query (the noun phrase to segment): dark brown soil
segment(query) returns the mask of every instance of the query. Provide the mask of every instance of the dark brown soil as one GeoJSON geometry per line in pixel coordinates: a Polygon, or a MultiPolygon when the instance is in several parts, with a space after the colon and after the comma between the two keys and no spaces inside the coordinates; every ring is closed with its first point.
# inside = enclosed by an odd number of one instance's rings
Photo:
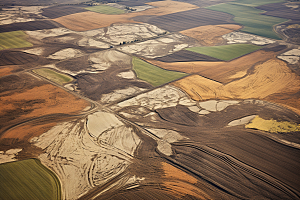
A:
{"type": "Polygon", "coordinates": [[[300,13],[299,9],[295,10],[293,10],[290,8],[286,6],[282,3],[276,3],[272,4],[268,4],[256,7],[258,9],[259,9],[263,10],[268,11],[261,14],[266,15],[277,17],[294,20],[300,20],[300,13]]]}
{"type": "Polygon", "coordinates": [[[38,56],[26,53],[17,51],[0,51],[0,66],[11,65],[21,65],[38,61],[39,57],[38,56]]]}
{"type": "Polygon", "coordinates": [[[43,20],[39,21],[36,21],[24,22],[9,24],[4,25],[0,25],[0,33],[3,32],[17,31],[21,30],[28,31],[40,30],[47,29],[51,29],[61,27],[61,25],[53,21],[49,20],[43,20]]]}
{"type": "Polygon", "coordinates": [[[191,51],[183,50],[180,51],[163,57],[160,57],[154,59],[163,62],[184,62],[201,61],[221,61],[221,60],[208,56],[201,54],[196,53],[191,51]]]}
{"type": "Polygon", "coordinates": [[[76,13],[84,12],[88,11],[87,10],[81,7],[77,6],[54,6],[52,7],[51,7],[43,9],[42,15],[51,19],[52,19],[68,15],[76,13]]]}
{"type": "Polygon", "coordinates": [[[197,9],[181,12],[166,15],[160,16],[146,17],[148,18],[142,17],[138,17],[132,18],[136,21],[139,21],[152,24],[157,26],[161,28],[172,32],[185,30],[200,26],[210,25],[231,24],[237,24],[233,21],[232,20],[233,16],[229,14],[221,12],[215,11],[210,10],[202,8],[198,8],[200,9],[197,9]]]}

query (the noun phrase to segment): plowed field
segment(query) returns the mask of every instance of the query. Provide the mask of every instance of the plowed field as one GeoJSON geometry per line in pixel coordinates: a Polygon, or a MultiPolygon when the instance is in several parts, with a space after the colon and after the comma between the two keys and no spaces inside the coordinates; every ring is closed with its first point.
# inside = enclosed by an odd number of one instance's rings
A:
{"type": "Polygon", "coordinates": [[[109,26],[114,23],[134,23],[139,22],[131,19],[132,18],[137,16],[146,15],[163,15],[194,9],[199,7],[186,3],[179,2],[173,1],[160,1],[156,2],[152,2],[147,4],[157,7],[140,12],[115,15],[109,15],[92,12],[84,12],[61,17],[55,19],[53,20],[72,30],[77,31],[83,31],[95,29],[109,26]]]}
{"type": "Polygon", "coordinates": [[[221,36],[239,29],[242,28],[241,26],[232,24],[225,24],[223,25],[213,25],[201,26],[194,28],[182,31],[180,33],[196,39],[203,45],[206,46],[213,46],[218,44],[222,44],[223,40],[223,38],[221,36]]]}

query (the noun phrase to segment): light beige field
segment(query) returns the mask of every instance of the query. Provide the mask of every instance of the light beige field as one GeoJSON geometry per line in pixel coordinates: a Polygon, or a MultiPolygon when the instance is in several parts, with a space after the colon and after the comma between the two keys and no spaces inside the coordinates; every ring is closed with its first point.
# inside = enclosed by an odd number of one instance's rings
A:
{"type": "Polygon", "coordinates": [[[87,12],[78,13],[60,17],[53,20],[61,24],[67,28],[76,31],[85,31],[109,26],[115,23],[138,23],[130,18],[138,16],[147,15],[164,15],[178,12],[185,11],[198,8],[197,6],[186,3],[174,1],[159,1],[155,2],[146,3],[156,8],[145,10],[145,11],[129,13],[117,15],[110,15],[97,13],[88,11],[87,12]]]}
{"type": "Polygon", "coordinates": [[[241,29],[242,27],[238,25],[230,24],[226,24],[224,25],[213,25],[201,26],[186,30],[180,32],[180,33],[196,39],[203,45],[206,46],[213,46],[217,44],[220,44],[225,40],[221,37],[225,34],[241,29]]]}
{"type": "Polygon", "coordinates": [[[295,96],[300,89],[300,78],[288,68],[285,62],[275,58],[273,58],[261,64],[256,65],[253,72],[242,78],[224,85],[202,77],[198,75],[193,75],[172,83],[172,85],[179,87],[188,93],[191,97],[193,99],[198,101],[210,99],[246,99],[250,98],[261,99],[265,99],[272,102],[279,102],[283,105],[286,105],[295,109],[295,111],[300,110],[300,104],[292,103],[292,98],[285,96],[284,100],[281,98],[268,98],[272,95],[283,96],[280,94],[290,94],[291,97],[295,96]]]}
{"type": "Polygon", "coordinates": [[[207,62],[203,61],[191,62],[178,62],[170,63],[162,62],[154,60],[147,60],[147,62],[168,70],[172,70],[179,71],[187,73],[195,73],[200,75],[223,83],[227,83],[235,79],[243,77],[247,72],[247,70],[258,63],[264,62],[274,57],[275,57],[276,53],[272,52],[267,52],[260,50],[229,62],[207,62]]]}

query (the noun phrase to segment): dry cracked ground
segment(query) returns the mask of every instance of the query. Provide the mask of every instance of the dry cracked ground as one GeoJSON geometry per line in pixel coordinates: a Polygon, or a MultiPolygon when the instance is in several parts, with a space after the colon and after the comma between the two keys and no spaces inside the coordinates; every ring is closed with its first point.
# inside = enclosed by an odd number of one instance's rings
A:
{"type": "Polygon", "coordinates": [[[57,175],[61,185],[62,199],[261,199],[300,199],[300,89],[299,66],[300,46],[287,40],[275,40],[239,31],[242,27],[229,18],[227,23],[198,26],[178,32],[170,32],[152,24],[134,21],[136,16],[147,18],[183,12],[208,5],[222,3],[227,1],[201,1],[194,5],[177,1],[150,2],[144,1],[140,2],[128,1],[108,5],[123,9],[125,5],[141,9],[134,12],[111,16],[83,10],[87,5],[64,8],[66,13],[55,12],[60,6],[4,6],[0,18],[0,31],[17,29],[25,32],[25,40],[31,43],[29,47],[11,48],[0,50],[0,163],[7,163],[32,158],[36,158],[57,175]],[[190,47],[230,45],[231,44],[250,44],[262,47],[258,50],[228,61],[219,60],[202,54],[190,53],[185,49],[190,47]],[[136,59],[146,66],[153,66],[159,70],[158,79],[162,79],[159,73],[172,72],[185,74],[157,86],[139,73],[136,59]],[[84,24],[80,30],[80,20],[74,22],[77,28],[68,27],[63,20],[73,19],[77,14],[86,17],[99,15],[111,20],[104,24],[94,23],[95,27],[84,24]],[[40,22],[26,29],[33,22],[40,22]]]}

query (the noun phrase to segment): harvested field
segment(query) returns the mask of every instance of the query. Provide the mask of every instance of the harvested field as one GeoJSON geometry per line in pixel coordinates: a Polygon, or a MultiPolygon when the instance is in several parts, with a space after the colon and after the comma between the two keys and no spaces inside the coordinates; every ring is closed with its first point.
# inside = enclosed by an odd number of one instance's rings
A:
{"type": "Polygon", "coordinates": [[[157,39],[148,40],[143,42],[131,44],[132,45],[127,45],[119,47],[118,49],[126,53],[133,54],[147,58],[154,58],[168,55],[181,50],[190,46],[192,45],[190,44],[195,44],[195,41],[183,35],[175,33],[173,33],[157,39]]]}
{"type": "Polygon", "coordinates": [[[206,46],[213,46],[224,43],[223,42],[223,40],[221,36],[237,30],[242,28],[241,26],[232,24],[226,24],[222,25],[213,25],[201,26],[194,28],[182,31],[180,33],[196,39],[203,45],[206,46]]]}
{"type": "MultiPolygon", "coordinates": [[[[63,116],[63,114],[69,115],[78,113],[90,105],[89,103],[72,95],[61,89],[38,79],[26,73],[22,73],[19,75],[12,75],[0,78],[1,87],[0,96],[1,101],[0,112],[1,114],[0,119],[1,135],[5,129],[15,124],[35,118],[47,115],[59,114],[63,116]]],[[[10,138],[10,136],[5,134],[0,137],[10,138]]],[[[17,137],[25,137],[21,134],[17,137]]]]}
{"type": "Polygon", "coordinates": [[[286,21],[286,19],[274,17],[259,14],[262,12],[262,11],[253,7],[253,5],[265,4],[266,2],[264,1],[260,3],[256,4],[258,3],[250,1],[246,1],[240,4],[235,2],[216,5],[211,6],[206,8],[211,10],[223,12],[231,14],[235,16],[234,21],[244,26],[244,28],[240,30],[245,32],[250,33],[261,36],[274,39],[281,39],[273,30],[273,25],[278,24],[286,21]]]}
{"type": "Polygon", "coordinates": [[[92,12],[89,11],[70,15],[61,17],[55,19],[53,20],[61,24],[67,28],[76,31],[83,31],[95,29],[100,28],[107,27],[115,23],[133,23],[140,22],[130,19],[137,16],[148,15],[163,15],[194,9],[199,7],[186,3],[179,2],[173,1],[159,1],[155,2],[146,3],[156,8],[154,8],[143,11],[134,13],[129,13],[117,15],[109,15],[92,12]],[[102,18],[104,20],[98,20],[102,18]]]}
{"type": "Polygon", "coordinates": [[[112,15],[116,15],[125,13],[125,11],[124,10],[109,6],[105,5],[98,5],[100,6],[95,6],[84,8],[90,11],[96,12],[98,13],[112,15]]]}
{"type": "Polygon", "coordinates": [[[0,176],[2,180],[0,184],[1,198],[6,199],[30,199],[34,200],[47,199],[53,199],[57,200],[61,199],[61,187],[60,182],[56,175],[46,167],[42,165],[40,161],[36,159],[30,159],[28,160],[8,163],[0,165],[0,176]]]}
{"type": "Polygon", "coordinates": [[[240,78],[246,75],[248,70],[257,63],[264,62],[272,58],[276,55],[274,52],[267,52],[260,50],[244,56],[236,59],[229,62],[179,62],[169,63],[161,62],[154,60],[147,60],[147,62],[168,70],[180,71],[191,74],[195,73],[203,76],[223,83],[227,83],[235,79],[240,78]]]}
{"type": "Polygon", "coordinates": [[[43,20],[41,21],[35,21],[19,23],[10,24],[4,25],[0,25],[0,33],[6,32],[17,31],[23,30],[24,31],[30,31],[47,29],[51,29],[60,27],[59,24],[49,20],[43,20]]]}
{"type": "Polygon", "coordinates": [[[239,32],[233,32],[226,34],[221,37],[228,41],[227,43],[229,44],[240,43],[251,43],[255,45],[265,45],[275,43],[275,42],[276,41],[272,40],[258,36],[250,34],[239,32]]]}
{"type": "Polygon", "coordinates": [[[0,77],[12,74],[14,70],[16,70],[19,68],[16,66],[1,66],[0,69],[0,77]]]}
{"type": "Polygon", "coordinates": [[[252,52],[262,48],[258,46],[249,44],[234,44],[230,45],[219,46],[207,47],[192,47],[185,50],[191,51],[209,56],[222,60],[228,61],[244,55],[252,52]]]}
{"type": "Polygon", "coordinates": [[[37,74],[44,77],[58,84],[63,85],[72,81],[73,81],[73,78],[67,75],[60,73],[57,72],[53,70],[45,68],[39,68],[41,69],[36,69],[32,71],[37,74]]]}
{"type": "Polygon", "coordinates": [[[26,35],[24,32],[20,31],[14,31],[12,32],[0,33],[0,50],[7,49],[18,48],[31,47],[32,45],[31,43],[26,40],[26,35]]]}
{"type": "Polygon", "coordinates": [[[51,19],[52,19],[68,15],[77,13],[86,12],[87,10],[81,7],[77,6],[51,6],[53,7],[44,8],[42,14],[42,15],[51,19]]]}
{"type": "Polygon", "coordinates": [[[296,132],[300,132],[300,124],[298,124],[286,121],[282,121],[280,122],[272,119],[270,120],[266,120],[257,116],[250,122],[250,123],[245,126],[245,128],[249,128],[256,129],[273,133],[281,133],[296,132]]]}
{"type": "Polygon", "coordinates": [[[0,54],[0,66],[11,65],[21,65],[34,62],[38,60],[39,58],[38,56],[29,54],[27,53],[16,51],[1,51],[0,54]]]}
{"type": "Polygon", "coordinates": [[[145,81],[149,83],[153,86],[156,87],[183,77],[187,75],[187,74],[179,72],[174,72],[165,70],[150,64],[135,57],[134,57],[132,61],[133,65],[133,69],[137,75],[137,79],[138,78],[145,81]]]}
{"type": "Polygon", "coordinates": [[[234,23],[234,21],[230,20],[234,17],[233,16],[229,14],[216,11],[214,11],[202,8],[198,8],[198,9],[189,10],[189,11],[178,12],[161,16],[155,16],[148,18],[146,18],[142,16],[133,18],[135,21],[139,21],[152,24],[159,27],[160,28],[167,30],[171,32],[184,31],[182,30],[190,29],[201,26],[211,25],[230,24],[234,23]]]}
{"type": "Polygon", "coordinates": [[[98,36],[95,38],[100,39],[105,41],[111,44],[116,45],[123,44],[124,42],[128,44],[128,43],[135,42],[145,39],[162,35],[167,33],[163,30],[153,25],[142,23],[138,23],[140,24],[114,24],[109,27],[104,28],[102,34],[98,36]]]}
{"type": "Polygon", "coordinates": [[[102,51],[86,56],[68,60],[69,61],[63,61],[55,65],[60,70],[65,73],[72,74],[76,79],[74,86],[77,91],[92,99],[97,101],[100,100],[104,103],[112,103],[132,96],[144,90],[152,88],[152,86],[146,82],[134,79],[130,79],[120,76],[120,73],[128,72],[132,67],[132,61],[131,57],[127,55],[114,50],[105,50],[107,51],[102,51]]]}
{"type": "MultiPolygon", "coordinates": [[[[235,99],[247,99],[251,98],[260,99],[264,99],[271,95],[278,93],[289,93],[287,92],[293,93],[298,92],[300,87],[300,78],[290,70],[284,62],[277,59],[272,59],[260,64],[255,66],[253,73],[246,76],[238,80],[229,83],[225,85],[215,82],[197,75],[190,76],[178,81],[174,82],[172,84],[181,88],[187,92],[194,100],[217,99],[219,98],[224,99],[232,98],[235,99]]],[[[286,105],[291,106],[288,99],[286,105]]],[[[293,108],[300,109],[299,105],[293,108]]]]}
{"type": "Polygon", "coordinates": [[[174,53],[166,56],[160,57],[155,58],[155,60],[162,62],[183,62],[200,61],[221,61],[219,59],[204,55],[190,51],[184,50],[180,50],[182,51],[176,52],[174,53]]]}
{"type": "MultiPolygon", "coordinates": [[[[45,152],[38,157],[46,166],[51,167],[61,180],[63,188],[63,199],[77,199],[84,194],[93,188],[102,187],[106,187],[105,184],[109,181],[111,181],[119,183],[121,187],[127,184],[127,180],[130,184],[130,177],[124,173],[129,164],[132,162],[132,156],[126,152],[129,150],[134,152],[139,144],[139,139],[136,135],[136,129],[133,129],[129,124],[124,124],[122,131],[118,128],[113,128],[105,132],[98,137],[99,141],[92,139],[85,127],[86,122],[85,119],[62,122],[40,136],[31,140],[33,144],[43,149],[45,152]],[[115,139],[110,140],[109,136],[115,139]],[[121,179],[121,183],[117,181],[121,179]],[[70,161],[66,162],[65,163],[66,159],[70,161]]],[[[131,182],[138,184],[138,180],[136,181],[131,182]]]]}

